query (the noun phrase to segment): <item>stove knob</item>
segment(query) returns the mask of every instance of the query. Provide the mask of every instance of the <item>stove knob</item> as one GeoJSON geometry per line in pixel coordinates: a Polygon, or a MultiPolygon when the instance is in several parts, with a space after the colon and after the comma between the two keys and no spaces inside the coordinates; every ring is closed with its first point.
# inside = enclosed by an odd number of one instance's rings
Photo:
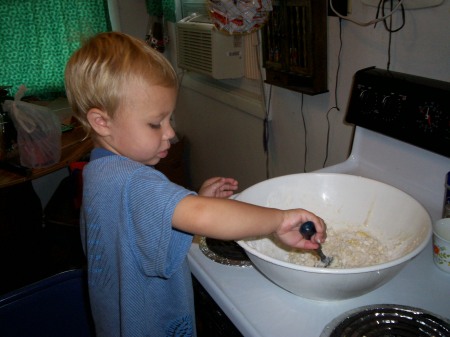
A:
{"type": "Polygon", "coordinates": [[[377,96],[372,90],[368,89],[363,89],[360,94],[359,97],[361,104],[361,106],[362,112],[370,114],[377,111],[376,107],[377,103],[377,96]]]}
{"type": "Polygon", "coordinates": [[[382,101],[382,105],[384,109],[388,110],[390,105],[392,105],[393,99],[393,97],[388,95],[384,95],[382,101]]]}
{"type": "Polygon", "coordinates": [[[364,104],[369,105],[374,105],[372,104],[376,101],[376,97],[372,91],[368,89],[365,89],[361,91],[360,95],[360,99],[364,104]]]}
{"type": "Polygon", "coordinates": [[[401,112],[401,99],[394,95],[390,94],[388,95],[384,95],[382,100],[381,103],[381,112],[383,120],[390,122],[397,120],[400,116],[401,112]]]}
{"type": "Polygon", "coordinates": [[[395,100],[392,96],[386,95],[384,95],[381,104],[383,112],[388,113],[392,111],[392,110],[396,108],[395,101],[395,100]]]}

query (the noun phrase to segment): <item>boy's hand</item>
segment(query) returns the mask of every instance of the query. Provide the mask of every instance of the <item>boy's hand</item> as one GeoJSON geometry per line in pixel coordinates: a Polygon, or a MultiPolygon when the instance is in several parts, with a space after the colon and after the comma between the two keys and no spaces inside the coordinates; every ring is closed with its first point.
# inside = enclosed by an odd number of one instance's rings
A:
{"type": "Polygon", "coordinates": [[[215,177],[207,180],[202,184],[198,193],[201,196],[223,198],[227,198],[231,196],[238,188],[238,182],[232,178],[215,177]]]}
{"type": "Polygon", "coordinates": [[[275,233],[282,242],[290,246],[303,249],[317,249],[320,243],[324,242],[326,238],[326,225],[323,220],[311,212],[301,209],[293,209],[291,210],[284,211],[284,220],[275,233]],[[299,230],[301,225],[307,221],[311,221],[314,223],[316,230],[316,234],[314,234],[310,240],[307,240],[301,235],[299,230]]]}

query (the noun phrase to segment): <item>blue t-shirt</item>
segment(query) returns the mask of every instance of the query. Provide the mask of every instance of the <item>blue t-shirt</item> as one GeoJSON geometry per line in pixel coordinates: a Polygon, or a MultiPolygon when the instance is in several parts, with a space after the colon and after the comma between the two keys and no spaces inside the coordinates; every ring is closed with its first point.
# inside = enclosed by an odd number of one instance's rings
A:
{"type": "Polygon", "coordinates": [[[85,252],[88,260],[88,271],[89,293],[92,311],[98,337],[189,336],[195,336],[195,319],[191,276],[187,261],[187,254],[192,242],[192,235],[177,230],[172,227],[172,219],[175,207],[186,196],[195,193],[171,182],[160,172],[153,168],[112,153],[103,149],[94,149],[91,155],[91,162],[83,169],[83,204],[81,212],[81,235],[85,252]]]}

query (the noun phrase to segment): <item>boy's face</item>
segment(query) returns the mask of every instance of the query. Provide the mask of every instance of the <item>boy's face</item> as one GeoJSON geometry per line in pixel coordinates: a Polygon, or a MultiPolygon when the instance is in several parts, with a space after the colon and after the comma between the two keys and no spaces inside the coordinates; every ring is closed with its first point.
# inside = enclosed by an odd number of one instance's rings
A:
{"type": "Polygon", "coordinates": [[[174,137],[175,133],[170,123],[171,114],[175,108],[177,91],[176,88],[169,88],[158,86],[150,86],[141,82],[136,81],[128,84],[125,90],[125,99],[120,105],[113,119],[108,118],[108,131],[106,137],[100,137],[100,145],[111,151],[147,165],[155,165],[163,158],[167,156],[170,145],[170,139],[174,137]]]}

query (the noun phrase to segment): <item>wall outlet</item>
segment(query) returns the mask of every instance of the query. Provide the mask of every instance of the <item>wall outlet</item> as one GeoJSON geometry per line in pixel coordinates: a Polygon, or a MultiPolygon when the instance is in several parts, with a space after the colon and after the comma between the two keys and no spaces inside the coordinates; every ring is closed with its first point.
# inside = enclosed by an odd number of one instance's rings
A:
{"type": "Polygon", "coordinates": [[[347,1],[349,0],[328,0],[328,16],[337,16],[336,14],[331,8],[330,2],[332,1],[333,8],[341,15],[343,16],[347,16],[348,12],[348,6],[347,1]]]}
{"type": "MultiPolygon", "coordinates": [[[[405,9],[418,9],[431,7],[438,6],[442,4],[444,0],[404,0],[403,5],[405,9]]],[[[361,2],[365,5],[370,6],[377,7],[380,1],[381,0],[361,0],[361,2]]],[[[394,3],[394,7],[396,5],[398,1],[394,3]]]]}

